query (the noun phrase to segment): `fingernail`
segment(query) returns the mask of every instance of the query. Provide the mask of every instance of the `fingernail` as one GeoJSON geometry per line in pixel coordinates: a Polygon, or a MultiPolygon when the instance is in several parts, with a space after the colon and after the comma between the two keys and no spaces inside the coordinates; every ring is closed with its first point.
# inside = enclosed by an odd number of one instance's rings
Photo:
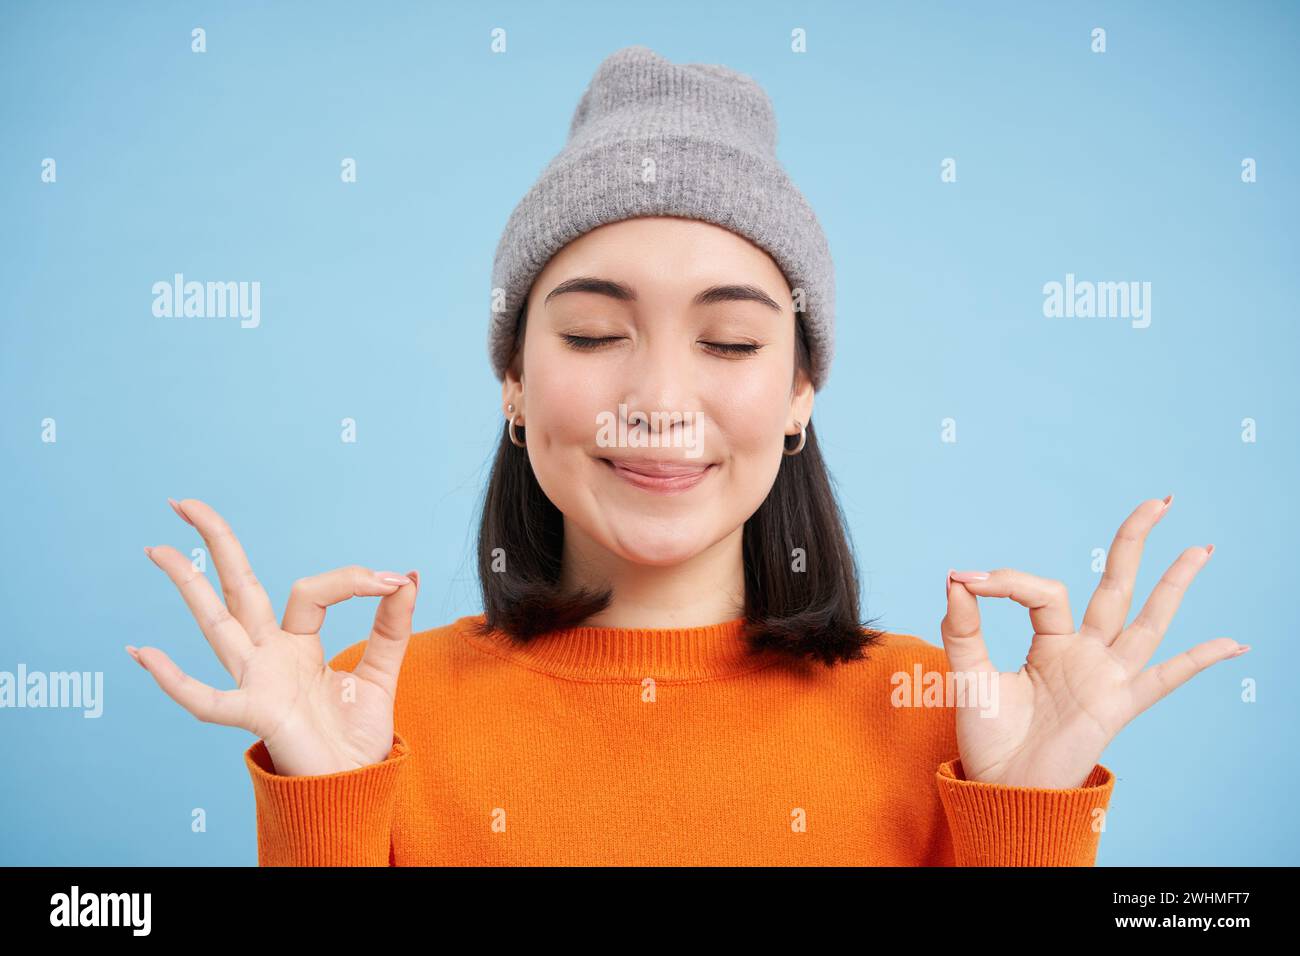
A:
{"type": "Polygon", "coordinates": [[[412,570],[407,572],[407,574],[414,582],[418,591],[419,585],[419,576],[417,571],[412,570]]]}
{"type": "Polygon", "coordinates": [[[144,546],[143,550],[146,555],[152,559],[152,547],[148,546],[144,546]]]}
{"type": "Polygon", "coordinates": [[[177,501],[169,497],[168,502],[179,517],[192,526],[194,526],[193,522],[185,513],[177,501]]]}
{"type": "Polygon", "coordinates": [[[126,645],[126,650],[131,656],[142,668],[147,670],[147,667],[140,656],[138,649],[130,645],[126,645]]]}
{"type": "Polygon", "coordinates": [[[1156,519],[1158,521],[1162,518],[1168,510],[1173,499],[1174,495],[1172,493],[1163,499],[1164,504],[1156,519]]]}
{"type": "Polygon", "coordinates": [[[1251,649],[1251,645],[1243,645],[1232,655],[1235,657],[1240,656],[1245,653],[1251,649]]]}
{"type": "Polygon", "coordinates": [[[946,593],[950,593],[951,589],[953,569],[948,569],[945,581],[946,593]]]}
{"type": "Polygon", "coordinates": [[[985,580],[990,576],[988,572],[978,571],[952,571],[950,575],[951,580],[963,583],[985,580]]]}
{"type": "Polygon", "coordinates": [[[1207,551],[1207,555],[1212,555],[1214,551],[1215,545],[1211,544],[1206,546],[1207,551]]]}
{"type": "Polygon", "coordinates": [[[385,585],[404,585],[413,583],[409,577],[390,571],[384,571],[382,572],[376,572],[376,576],[381,583],[385,585]]]}

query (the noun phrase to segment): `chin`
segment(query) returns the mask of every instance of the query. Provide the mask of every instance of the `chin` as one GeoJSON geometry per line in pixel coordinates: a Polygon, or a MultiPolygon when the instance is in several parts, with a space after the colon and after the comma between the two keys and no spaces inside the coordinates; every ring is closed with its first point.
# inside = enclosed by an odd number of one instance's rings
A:
{"type": "Polygon", "coordinates": [[[610,549],[626,560],[646,566],[665,567],[681,563],[697,555],[708,546],[704,536],[695,532],[699,525],[692,518],[666,522],[648,522],[643,519],[621,522],[616,519],[611,523],[617,528],[617,538],[610,549]],[[683,535],[677,527],[683,520],[693,526],[692,533],[683,535]]]}

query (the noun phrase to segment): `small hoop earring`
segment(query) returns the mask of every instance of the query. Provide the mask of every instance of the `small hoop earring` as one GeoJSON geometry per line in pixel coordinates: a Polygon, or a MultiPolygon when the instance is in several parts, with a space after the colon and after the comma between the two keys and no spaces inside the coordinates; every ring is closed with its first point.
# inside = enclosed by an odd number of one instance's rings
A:
{"type": "Polygon", "coordinates": [[[784,437],[783,440],[783,451],[785,455],[789,456],[797,454],[804,448],[806,441],[806,432],[802,423],[795,419],[795,424],[800,428],[800,441],[795,449],[784,448],[784,437]]]}
{"type": "Polygon", "coordinates": [[[509,421],[508,430],[510,441],[516,446],[521,448],[526,447],[526,441],[519,441],[515,432],[517,415],[512,415],[509,421]]]}

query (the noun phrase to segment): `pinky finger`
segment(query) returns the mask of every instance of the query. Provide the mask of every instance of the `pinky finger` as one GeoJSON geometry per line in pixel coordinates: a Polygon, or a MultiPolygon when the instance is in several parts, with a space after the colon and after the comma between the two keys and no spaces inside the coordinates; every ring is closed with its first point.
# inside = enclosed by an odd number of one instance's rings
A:
{"type": "Polygon", "coordinates": [[[244,726],[246,717],[245,698],[242,691],[220,691],[187,675],[161,649],[145,647],[136,649],[132,655],[154,678],[163,691],[200,721],[228,726],[244,726]]]}
{"type": "Polygon", "coordinates": [[[1243,646],[1231,638],[1224,637],[1205,642],[1141,672],[1133,679],[1132,688],[1139,713],[1144,711],[1171,692],[1205,669],[1224,660],[1236,657],[1243,646]]]}

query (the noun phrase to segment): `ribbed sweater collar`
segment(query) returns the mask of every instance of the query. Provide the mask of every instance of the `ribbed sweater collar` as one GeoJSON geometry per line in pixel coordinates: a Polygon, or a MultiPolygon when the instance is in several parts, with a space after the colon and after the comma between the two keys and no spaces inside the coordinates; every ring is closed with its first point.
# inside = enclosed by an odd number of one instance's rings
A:
{"type": "Polygon", "coordinates": [[[724,677],[760,668],[776,661],[771,652],[750,653],[744,634],[745,617],[707,625],[660,628],[639,628],[585,625],[556,630],[535,636],[521,645],[498,629],[480,636],[467,625],[485,620],[483,614],[460,618],[457,629],[467,640],[483,649],[533,670],[565,678],[595,680],[694,680],[724,677]]]}

